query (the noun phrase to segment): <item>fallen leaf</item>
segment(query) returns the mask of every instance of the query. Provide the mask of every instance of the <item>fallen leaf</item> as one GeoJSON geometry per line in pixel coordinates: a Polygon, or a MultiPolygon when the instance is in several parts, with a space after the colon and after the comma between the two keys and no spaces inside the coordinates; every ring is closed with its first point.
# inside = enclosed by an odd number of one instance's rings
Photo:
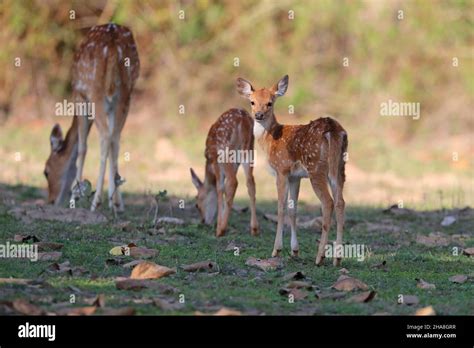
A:
{"type": "Polygon", "coordinates": [[[157,307],[161,309],[166,311],[169,310],[178,310],[184,307],[185,306],[181,303],[171,300],[159,298],[155,298],[154,300],[153,298],[153,304],[157,307]]]}
{"type": "Polygon", "coordinates": [[[242,207],[234,204],[232,208],[232,210],[238,212],[238,213],[242,213],[247,212],[249,208],[247,207],[249,206],[246,206],[242,207]]]}
{"type": "Polygon", "coordinates": [[[421,289],[431,290],[436,288],[435,284],[429,283],[423,280],[424,279],[418,279],[418,278],[416,279],[417,283],[417,287],[421,289]]]}
{"type": "Polygon", "coordinates": [[[383,213],[389,213],[391,214],[400,216],[401,215],[407,215],[416,213],[413,210],[404,208],[400,208],[397,204],[395,204],[384,210],[383,209],[383,213]]]}
{"type": "Polygon", "coordinates": [[[260,269],[266,272],[269,271],[273,271],[283,267],[283,264],[281,259],[276,257],[267,259],[260,259],[253,257],[249,257],[246,262],[246,265],[259,268],[260,269]]]}
{"type": "Polygon", "coordinates": [[[156,290],[164,294],[170,294],[174,293],[178,291],[177,289],[173,287],[159,282],[155,280],[143,279],[117,278],[115,284],[117,289],[121,290],[125,290],[138,291],[146,288],[156,290]]]}
{"type": "Polygon", "coordinates": [[[468,256],[473,256],[474,254],[474,247],[472,248],[468,248],[463,250],[463,254],[467,255],[468,256]]]}
{"type": "Polygon", "coordinates": [[[349,272],[346,268],[342,268],[338,271],[342,274],[348,274],[349,272]]]}
{"type": "Polygon", "coordinates": [[[416,309],[415,315],[418,316],[432,316],[437,314],[432,306],[428,306],[426,307],[421,308],[417,310],[416,309]]]}
{"type": "Polygon", "coordinates": [[[11,303],[11,307],[17,312],[24,315],[42,315],[45,313],[44,310],[37,306],[24,299],[16,299],[11,303]]]}
{"type": "Polygon", "coordinates": [[[207,316],[211,315],[216,316],[239,316],[243,314],[239,311],[224,307],[212,314],[206,314],[196,310],[195,315],[200,316],[207,316]]]}
{"type": "Polygon", "coordinates": [[[444,227],[452,225],[456,220],[457,219],[453,216],[445,216],[442,221],[441,224],[441,226],[445,226],[444,227]]]}
{"type": "Polygon", "coordinates": [[[134,267],[144,261],[142,260],[133,260],[133,261],[123,264],[122,268],[132,268],[134,267]]]}
{"type": "Polygon", "coordinates": [[[136,310],[132,307],[125,307],[121,308],[103,308],[99,314],[107,316],[131,316],[136,314],[136,310]]]}
{"type": "Polygon", "coordinates": [[[347,293],[343,292],[316,292],[315,296],[319,299],[321,300],[326,299],[339,300],[345,297],[347,293]]]}
{"type": "Polygon", "coordinates": [[[69,223],[76,222],[82,224],[92,224],[107,223],[107,218],[98,211],[92,212],[88,209],[82,208],[76,208],[74,209],[58,207],[53,205],[43,205],[39,206],[35,204],[30,205],[23,205],[19,207],[16,207],[8,211],[8,213],[27,223],[30,223],[34,220],[54,220],[69,223]]]}
{"type": "Polygon", "coordinates": [[[28,285],[34,281],[32,279],[14,278],[0,278],[0,284],[7,284],[24,285],[28,285]]]}
{"type": "Polygon", "coordinates": [[[297,227],[304,229],[311,229],[315,228],[319,230],[320,228],[321,230],[322,222],[322,217],[317,217],[309,220],[301,221],[300,218],[297,218],[296,225],[297,223],[297,227]]]}
{"type": "Polygon", "coordinates": [[[455,275],[450,277],[449,280],[450,281],[454,283],[462,284],[466,282],[468,278],[466,275],[455,275]]]}
{"type": "Polygon", "coordinates": [[[133,230],[133,225],[132,227],[131,221],[121,221],[123,222],[119,222],[114,225],[115,228],[120,229],[120,230],[125,232],[129,232],[133,230]]]}
{"type": "Polygon", "coordinates": [[[164,266],[158,265],[152,262],[144,261],[134,267],[131,273],[130,279],[157,279],[176,273],[176,269],[172,269],[164,266]]]}
{"type": "Polygon", "coordinates": [[[38,251],[53,250],[60,250],[63,246],[63,244],[61,243],[47,242],[37,242],[33,244],[38,246],[38,251]]]}
{"type": "Polygon", "coordinates": [[[84,307],[67,307],[56,310],[56,314],[60,315],[73,316],[88,316],[94,314],[97,308],[96,306],[88,306],[84,307]]]}
{"type": "Polygon", "coordinates": [[[450,242],[448,237],[446,234],[439,232],[432,232],[427,236],[421,235],[417,235],[416,240],[417,243],[422,244],[429,247],[443,246],[447,246],[450,242]]]}
{"type": "Polygon", "coordinates": [[[207,260],[209,261],[204,261],[188,265],[185,265],[181,266],[184,271],[189,272],[205,271],[212,272],[216,272],[218,271],[218,267],[217,263],[207,260]]]}
{"type": "Polygon", "coordinates": [[[112,255],[117,256],[121,255],[125,255],[125,250],[123,246],[117,246],[115,247],[114,247],[108,252],[112,255]]]}
{"type": "Polygon", "coordinates": [[[158,256],[158,250],[145,248],[143,247],[130,247],[130,256],[134,258],[151,258],[156,256],[157,254],[158,256]]]}
{"type": "Polygon", "coordinates": [[[384,259],[384,261],[381,262],[383,263],[373,265],[372,267],[371,265],[371,268],[376,269],[380,269],[384,271],[387,271],[387,263],[384,259]]]}
{"type": "MultiPolygon", "coordinates": [[[[355,289],[368,290],[368,286],[366,284],[359,280],[355,278],[349,277],[346,276],[345,278],[339,279],[336,283],[332,285],[332,288],[342,291],[351,291],[355,289]]],[[[345,275],[341,275],[340,278],[344,276],[345,275]]]]}
{"type": "Polygon", "coordinates": [[[374,291],[366,291],[359,294],[357,294],[348,299],[349,302],[361,303],[365,303],[369,302],[376,296],[376,292],[374,291]]]}
{"type": "Polygon", "coordinates": [[[60,259],[62,255],[62,252],[58,252],[55,251],[51,252],[41,252],[43,253],[38,252],[38,261],[56,261],[60,259]]]}
{"type": "Polygon", "coordinates": [[[24,235],[16,234],[13,239],[15,242],[19,242],[22,243],[30,240],[34,242],[39,242],[39,239],[34,235],[24,235]]]}
{"type": "Polygon", "coordinates": [[[294,300],[301,300],[307,297],[308,295],[308,293],[297,288],[291,288],[293,289],[288,289],[288,291],[282,291],[286,289],[281,289],[280,292],[281,295],[285,295],[285,294],[290,298],[291,295],[294,300]]]}
{"type": "Polygon", "coordinates": [[[305,279],[305,276],[303,272],[299,271],[295,272],[294,272],[286,274],[283,278],[283,280],[287,281],[292,280],[298,280],[305,279]]]}
{"type": "Polygon", "coordinates": [[[413,305],[417,305],[419,302],[419,300],[417,296],[413,295],[403,295],[401,303],[399,302],[397,303],[402,304],[409,305],[409,306],[413,305]]]}

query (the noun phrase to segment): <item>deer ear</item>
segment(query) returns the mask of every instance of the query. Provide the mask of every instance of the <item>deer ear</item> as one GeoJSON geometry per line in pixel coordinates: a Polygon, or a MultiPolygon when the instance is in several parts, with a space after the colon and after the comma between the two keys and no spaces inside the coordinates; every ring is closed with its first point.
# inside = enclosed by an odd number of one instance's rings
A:
{"type": "Polygon", "coordinates": [[[243,97],[249,99],[251,95],[254,91],[254,89],[250,82],[244,79],[239,77],[236,81],[236,85],[238,93],[243,97]]]}
{"type": "Polygon", "coordinates": [[[64,142],[63,136],[61,128],[59,124],[55,124],[51,132],[50,139],[51,149],[53,152],[57,152],[61,150],[63,146],[64,142]]]}
{"type": "Polygon", "coordinates": [[[289,79],[288,75],[285,75],[279,82],[272,87],[272,89],[276,97],[278,97],[283,96],[286,92],[288,87],[289,79]]]}
{"type": "Polygon", "coordinates": [[[192,168],[190,168],[191,178],[192,176],[192,181],[195,187],[199,190],[202,186],[203,184],[192,168]]]}

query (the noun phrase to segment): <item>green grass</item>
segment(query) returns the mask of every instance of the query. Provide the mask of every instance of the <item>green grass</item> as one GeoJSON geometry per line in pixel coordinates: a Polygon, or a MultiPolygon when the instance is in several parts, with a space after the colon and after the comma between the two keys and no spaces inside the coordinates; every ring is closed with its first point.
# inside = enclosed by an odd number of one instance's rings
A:
{"type": "MultiPolygon", "coordinates": [[[[404,216],[393,216],[373,207],[348,207],[344,242],[365,244],[369,250],[364,261],[345,259],[342,266],[348,269],[350,275],[361,280],[378,293],[377,297],[369,303],[347,303],[351,293],[341,300],[317,299],[311,290],[307,298],[292,303],[278,292],[287,282],[282,279],[284,275],[291,272],[302,271],[313,285],[325,292],[336,292],[329,288],[340,275],[339,268],[335,268],[329,259],[322,268],[314,266],[317,232],[303,229],[299,231],[300,259],[291,259],[289,253],[289,233],[285,233],[283,257],[284,269],[266,273],[245,265],[247,257],[269,258],[272,249],[275,225],[259,216],[262,234],[258,237],[250,237],[248,229],[249,214],[233,212],[226,237],[215,239],[213,228],[190,222],[183,226],[176,227],[168,226],[164,235],[149,235],[149,223],[143,223],[148,207],[141,205],[129,205],[127,213],[121,218],[132,222],[132,230],[123,231],[112,222],[101,225],[82,225],[44,221],[25,224],[7,214],[9,208],[1,203],[0,208],[0,242],[4,243],[16,234],[34,234],[42,241],[65,243],[59,263],[69,259],[71,265],[84,267],[90,272],[82,276],[60,276],[45,271],[52,262],[6,259],[0,261],[0,277],[44,279],[50,286],[42,287],[0,285],[0,300],[24,298],[46,309],[54,308],[55,303],[67,302],[73,292],[69,286],[80,289],[82,293],[76,294],[77,306],[85,305],[85,300],[104,293],[108,307],[133,306],[139,314],[192,314],[196,311],[209,312],[223,306],[253,314],[264,314],[370,315],[376,313],[413,314],[417,308],[432,305],[437,313],[445,315],[474,314],[474,287],[472,281],[461,284],[450,283],[448,277],[458,274],[471,274],[474,260],[464,255],[454,256],[452,252],[453,243],[445,247],[428,248],[415,242],[416,235],[440,230],[448,235],[463,233],[469,237],[465,241],[465,247],[473,246],[472,216],[459,215],[458,221],[450,227],[441,227],[439,223],[445,213],[434,212],[404,216]],[[156,281],[178,288],[176,293],[164,297],[177,299],[181,293],[185,296],[184,308],[165,312],[152,304],[134,303],[134,300],[155,298],[163,295],[155,290],[127,291],[116,289],[114,279],[120,276],[129,276],[130,271],[119,265],[106,265],[110,249],[114,246],[133,242],[138,245],[158,249],[159,255],[150,260],[161,265],[177,268],[177,273],[156,281]],[[192,274],[183,271],[179,266],[205,260],[213,260],[219,264],[219,274],[198,273],[192,274]],[[414,307],[396,304],[399,294],[419,296],[420,304],[414,307]],[[378,230],[371,230],[368,223],[383,223],[383,227],[392,225],[401,228],[397,233],[388,232],[384,227],[378,230]],[[416,287],[416,277],[437,285],[435,290],[424,290],[416,287]],[[232,240],[241,247],[239,257],[224,249],[232,240]],[[389,271],[371,268],[385,260],[389,271]]],[[[34,198],[37,194],[33,188],[9,187],[22,201],[26,197],[34,198]]],[[[276,202],[261,202],[258,207],[261,212],[275,212],[276,202]]],[[[320,214],[313,207],[301,205],[301,214],[320,214]]],[[[182,212],[175,210],[175,214],[190,219],[197,216],[193,210],[182,212]]],[[[133,201],[135,195],[128,195],[128,202],[133,201]]],[[[111,216],[107,208],[103,212],[111,216]]]]}

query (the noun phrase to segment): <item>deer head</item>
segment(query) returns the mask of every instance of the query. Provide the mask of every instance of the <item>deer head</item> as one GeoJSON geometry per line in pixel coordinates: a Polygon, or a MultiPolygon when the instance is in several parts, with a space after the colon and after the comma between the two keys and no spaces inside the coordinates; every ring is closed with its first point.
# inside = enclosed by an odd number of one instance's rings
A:
{"type": "Polygon", "coordinates": [[[249,81],[239,77],[237,80],[237,92],[243,97],[250,100],[252,115],[258,123],[268,130],[275,121],[273,109],[276,98],[282,96],[286,93],[288,86],[288,75],[285,75],[281,80],[270,88],[264,88],[256,90],[249,81]]]}
{"type": "Polygon", "coordinates": [[[54,204],[58,205],[62,203],[69,193],[75,173],[75,159],[68,150],[66,141],[63,137],[63,133],[58,123],[53,128],[50,137],[51,152],[45,166],[44,174],[48,183],[48,203],[54,204]]]}
{"type": "Polygon", "coordinates": [[[200,214],[202,222],[211,225],[213,224],[216,216],[217,210],[217,192],[215,186],[208,183],[206,179],[205,184],[201,181],[192,168],[190,169],[192,181],[198,192],[196,198],[196,207],[200,214]]]}

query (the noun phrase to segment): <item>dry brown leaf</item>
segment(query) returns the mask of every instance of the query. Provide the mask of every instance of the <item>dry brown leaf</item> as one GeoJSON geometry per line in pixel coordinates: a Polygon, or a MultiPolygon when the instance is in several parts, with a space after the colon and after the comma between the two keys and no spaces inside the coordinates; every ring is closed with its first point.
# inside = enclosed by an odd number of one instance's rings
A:
{"type": "Polygon", "coordinates": [[[466,275],[457,275],[450,277],[449,280],[450,281],[454,283],[457,283],[462,284],[466,282],[468,278],[466,275]]]}
{"type": "Polygon", "coordinates": [[[216,316],[239,316],[243,314],[239,311],[232,309],[224,307],[223,307],[214,313],[208,314],[198,311],[195,312],[195,315],[200,316],[207,316],[211,315],[216,316]]]}
{"type": "Polygon", "coordinates": [[[28,285],[34,281],[32,279],[14,278],[0,278],[0,284],[9,284],[24,285],[28,285]]]}
{"type": "Polygon", "coordinates": [[[132,246],[134,247],[130,247],[130,256],[134,258],[150,258],[154,257],[158,254],[158,250],[145,248],[146,247],[142,247],[132,246]]]}
{"type": "Polygon", "coordinates": [[[249,257],[246,262],[246,265],[259,268],[260,269],[266,272],[269,271],[273,271],[283,267],[283,264],[281,259],[276,257],[274,258],[264,259],[260,259],[253,257],[249,257]]]}
{"type": "Polygon", "coordinates": [[[34,242],[39,242],[39,239],[34,235],[24,235],[16,234],[13,239],[15,242],[19,242],[22,243],[30,240],[34,242]]]}
{"type": "Polygon", "coordinates": [[[122,308],[103,308],[100,312],[99,314],[107,316],[130,316],[135,315],[136,311],[133,307],[124,307],[122,308]]]}
{"type": "MultiPolygon", "coordinates": [[[[366,284],[359,280],[355,278],[345,276],[346,277],[341,279],[340,279],[334,284],[332,286],[334,289],[342,291],[351,291],[355,289],[368,290],[368,286],[366,284]]],[[[341,275],[340,278],[344,276],[345,275],[341,275]]]]}
{"type": "Polygon", "coordinates": [[[295,272],[294,272],[286,274],[283,278],[283,280],[287,281],[292,280],[298,280],[305,279],[305,276],[303,272],[299,271],[295,272]]]}
{"type": "Polygon", "coordinates": [[[342,274],[347,274],[345,275],[349,274],[349,272],[346,268],[342,268],[338,271],[342,274]]]}
{"type": "Polygon", "coordinates": [[[357,294],[348,299],[349,302],[364,303],[370,302],[376,295],[376,292],[374,291],[366,291],[359,294],[357,294]]]}
{"type": "Polygon", "coordinates": [[[380,269],[384,271],[387,271],[387,263],[384,259],[384,261],[381,262],[383,263],[373,265],[372,267],[371,265],[371,268],[378,269],[380,269]]]}
{"type": "Polygon", "coordinates": [[[326,299],[338,300],[343,298],[347,295],[346,294],[345,292],[327,292],[321,293],[323,292],[318,292],[315,295],[319,300],[326,299]]]}
{"type": "Polygon", "coordinates": [[[449,238],[450,237],[445,234],[440,232],[432,232],[427,236],[421,235],[417,235],[416,240],[417,243],[422,244],[429,247],[444,246],[448,246],[450,242],[449,238]]]}
{"type": "Polygon", "coordinates": [[[185,265],[181,266],[184,271],[189,272],[207,271],[208,272],[217,272],[218,270],[218,266],[215,262],[207,260],[208,261],[204,261],[188,265],[185,265]]]}
{"type": "Polygon", "coordinates": [[[62,243],[46,242],[37,242],[33,244],[38,246],[38,251],[53,250],[59,250],[64,247],[62,243]]]}
{"type": "Polygon", "coordinates": [[[54,252],[46,252],[38,253],[38,261],[56,261],[60,259],[62,255],[62,252],[52,251],[54,252]]]}
{"type": "Polygon", "coordinates": [[[17,312],[24,315],[42,315],[45,313],[44,310],[37,306],[24,299],[16,299],[11,303],[11,307],[17,312]]]}
{"type": "Polygon", "coordinates": [[[432,306],[428,306],[426,307],[421,308],[417,310],[416,309],[415,315],[418,316],[432,316],[437,314],[432,306]]]}
{"type": "Polygon", "coordinates": [[[182,225],[185,223],[183,219],[172,217],[161,217],[156,220],[155,225],[169,224],[178,225],[182,225]]]}
{"type": "Polygon", "coordinates": [[[97,308],[96,306],[86,306],[84,307],[71,307],[61,308],[56,311],[56,314],[60,315],[73,316],[88,316],[94,314],[97,308]]]}
{"type": "Polygon", "coordinates": [[[133,268],[130,278],[133,279],[157,279],[176,273],[176,269],[172,269],[164,266],[158,265],[152,262],[143,261],[133,268]]]}
{"type": "MultiPolygon", "coordinates": [[[[401,304],[409,305],[409,306],[413,305],[417,305],[419,302],[419,300],[417,296],[413,295],[403,295],[402,301],[401,304]]],[[[400,305],[400,302],[399,303],[400,305]]]]}
{"type": "Polygon", "coordinates": [[[138,291],[146,288],[153,289],[165,294],[171,294],[177,292],[177,289],[168,285],[159,282],[155,280],[143,279],[117,278],[116,281],[116,288],[120,290],[125,290],[138,291]]]}
{"type": "Polygon", "coordinates": [[[472,248],[467,248],[463,250],[463,254],[469,256],[473,256],[474,254],[474,247],[470,247],[472,248]]]}
{"type": "Polygon", "coordinates": [[[429,290],[436,289],[436,288],[435,284],[429,283],[423,280],[424,279],[418,279],[418,278],[416,279],[417,283],[417,287],[421,289],[429,290]]]}
{"type": "Polygon", "coordinates": [[[154,299],[153,300],[153,304],[159,308],[166,311],[169,310],[178,310],[184,307],[184,304],[172,300],[160,298],[156,298],[154,299]]]}
{"type": "Polygon", "coordinates": [[[114,227],[121,230],[121,231],[128,232],[132,231],[133,229],[133,225],[132,227],[131,221],[124,221],[114,224],[113,228],[114,227]]]}

